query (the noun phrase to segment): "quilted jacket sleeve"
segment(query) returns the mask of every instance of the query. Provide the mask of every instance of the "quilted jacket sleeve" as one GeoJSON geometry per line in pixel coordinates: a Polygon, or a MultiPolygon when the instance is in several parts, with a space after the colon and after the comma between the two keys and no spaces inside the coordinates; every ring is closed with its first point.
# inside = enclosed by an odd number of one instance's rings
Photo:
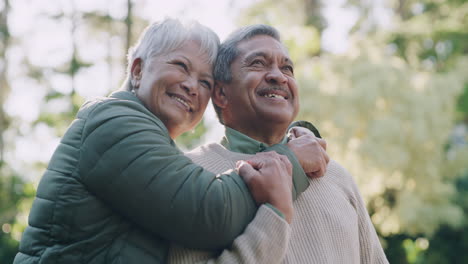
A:
{"type": "Polygon", "coordinates": [[[275,151],[280,154],[287,156],[292,165],[293,182],[293,186],[292,191],[293,200],[296,200],[299,195],[306,190],[309,185],[308,178],[296,157],[290,149],[286,145],[280,144],[276,144],[265,149],[264,151],[275,151]]]}

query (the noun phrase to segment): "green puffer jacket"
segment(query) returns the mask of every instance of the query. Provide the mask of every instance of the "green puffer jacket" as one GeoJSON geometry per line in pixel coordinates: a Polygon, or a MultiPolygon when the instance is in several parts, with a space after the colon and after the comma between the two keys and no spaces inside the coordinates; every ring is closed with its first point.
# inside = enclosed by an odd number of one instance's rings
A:
{"type": "MultiPolygon", "coordinates": [[[[29,224],[24,233],[14,263],[124,263],[153,264],[165,262],[170,239],[187,247],[213,250],[228,246],[244,229],[254,216],[257,208],[240,176],[231,171],[221,175],[215,175],[194,164],[176,147],[163,123],[144,107],[131,92],[119,91],[108,97],[86,103],[80,110],[59,144],[39,185],[29,217],[29,224]]],[[[291,151],[281,144],[269,148],[288,156],[293,164],[294,184],[293,196],[308,188],[307,178],[291,151]]]]}

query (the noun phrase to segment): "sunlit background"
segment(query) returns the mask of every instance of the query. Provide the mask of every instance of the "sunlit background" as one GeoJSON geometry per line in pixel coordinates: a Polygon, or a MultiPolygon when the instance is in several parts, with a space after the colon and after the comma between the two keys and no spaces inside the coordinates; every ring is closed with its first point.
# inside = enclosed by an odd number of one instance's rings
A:
{"type": "MultiPolygon", "coordinates": [[[[148,23],[169,16],[184,19],[195,19],[214,30],[222,40],[236,27],[254,23],[267,23],[279,29],[295,63],[296,76],[300,85],[301,101],[300,118],[314,123],[328,142],[328,152],[354,175],[368,206],[369,212],[391,263],[468,263],[468,2],[464,0],[256,0],[217,0],[154,1],[150,0],[0,0],[0,249],[0,263],[12,263],[38,182],[55,148],[79,107],[85,100],[106,95],[119,88],[125,73],[125,53],[148,23]]],[[[185,150],[207,142],[219,140],[223,131],[210,108],[201,124],[193,131],[182,136],[177,143],[185,150]]]]}

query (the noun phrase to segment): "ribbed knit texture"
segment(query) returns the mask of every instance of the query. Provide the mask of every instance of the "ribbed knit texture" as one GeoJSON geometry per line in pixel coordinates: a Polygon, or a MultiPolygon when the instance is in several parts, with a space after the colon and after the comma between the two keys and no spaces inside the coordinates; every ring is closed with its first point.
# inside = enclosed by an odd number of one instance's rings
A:
{"type": "Polygon", "coordinates": [[[263,205],[259,208],[253,221],[247,227],[244,233],[235,239],[231,247],[221,252],[212,252],[189,250],[172,244],[169,254],[169,263],[208,263],[212,264],[219,263],[263,263],[267,264],[276,263],[280,263],[278,260],[284,259],[290,238],[291,229],[288,223],[280,216],[267,206],[263,205]]]}
{"type": "MultiPolygon", "coordinates": [[[[201,262],[224,263],[294,263],[341,264],[366,263],[373,264],[388,263],[356,184],[350,174],[336,162],[331,160],[328,165],[326,176],[316,179],[311,179],[309,188],[294,202],[294,214],[291,226],[292,230],[288,248],[284,256],[284,251],[278,249],[278,245],[287,245],[288,236],[284,230],[275,226],[279,216],[275,214],[268,207],[270,214],[264,214],[264,210],[259,210],[256,217],[250,224],[242,235],[237,238],[230,249],[219,252],[196,251],[172,245],[169,254],[169,263],[190,263],[201,262]]],[[[186,155],[195,162],[215,173],[222,172],[234,167],[237,160],[248,159],[252,155],[232,152],[218,144],[214,143],[197,148],[186,155]]]]}

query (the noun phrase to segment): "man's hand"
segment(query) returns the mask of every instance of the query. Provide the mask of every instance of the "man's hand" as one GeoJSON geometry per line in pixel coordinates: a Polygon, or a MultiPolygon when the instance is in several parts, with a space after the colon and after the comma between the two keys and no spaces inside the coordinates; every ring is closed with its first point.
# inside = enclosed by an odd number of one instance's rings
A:
{"type": "Polygon", "coordinates": [[[293,212],[291,191],[292,189],[292,166],[287,157],[276,153],[277,152],[263,152],[258,154],[246,161],[240,161],[237,163],[237,167],[239,174],[244,180],[249,188],[252,195],[257,204],[269,203],[282,212],[285,216],[287,222],[291,223],[293,212]]]}
{"type": "Polygon", "coordinates": [[[322,177],[326,172],[327,165],[329,161],[328,153],[327,155],[326,150],[326,141],[320,138],[315,137],[315,135],[309,130],[305,128],[301,127],[293,127],[289,132],[290,141],[286,144],[295,154],[306,174],[309,178],[313,178],[322,177]]]}

